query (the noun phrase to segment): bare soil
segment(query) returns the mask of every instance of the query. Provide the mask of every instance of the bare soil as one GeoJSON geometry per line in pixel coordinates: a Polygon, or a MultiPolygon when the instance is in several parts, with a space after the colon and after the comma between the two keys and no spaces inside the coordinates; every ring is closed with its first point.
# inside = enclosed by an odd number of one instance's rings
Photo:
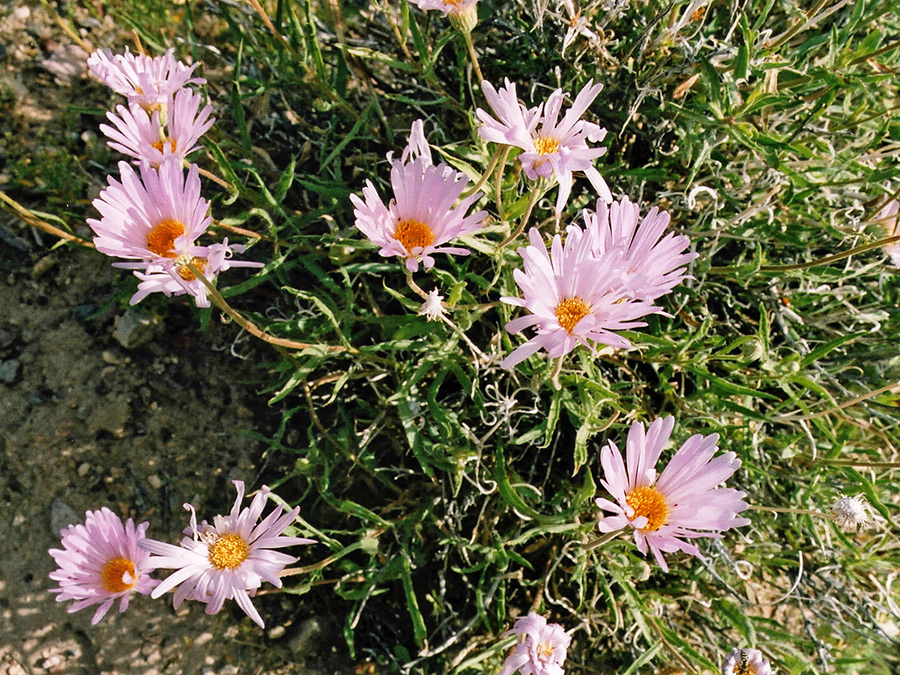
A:
{"type": "MultiPolygon", "coordinates": [[[[132,311],[120,300],[123,272],[111,268],[109,259],[93,251],[70,246],[53,250],[54,238],[34,231],[10,214],[0,211],[0,674],[29,673],[354,673],[340,641],[339,619],[304,608],[304,598],[274,594],[255,600],[268,624],[262,632],[231,605],[217,616],[206,616],[198,603],[185,603],[176,613],[168,600],[136,596],[127,612],[112,610],[97,626],[91,626],[92,608],[70,615],[48,590],[55,565],[47,550],[59,546],[59,529],[83,520],[85,511],[107,506],[122,516],[151,521],[150,536],[175,542],[187,521],[181,504],[192,501],[206,518],[229,507],[234,497],[231,479],[243,479],[252,490],[267,477],[260,461],[265,444],[250,438],[246,432],[270,433],[277,421],[260,394],[265,374],[256,363],[273,355],[242,340],[236,326],[222,324],[216,315],[204,332],[185,298],[132,311]]],[[[106,96],[85,74],[83,50],[72,43],[40,5],[14,0],[0,14],[0,189],[31,208],[47,211],[45,200],[82,217],[103,183],[82,163],[104,150],[85,115],[76,110],[106,96]]],[[[80,32],[85,39],[114,28],[85,15],[80,32]]],[[[317,560],[315,552],[301,551],[303,564],[317,560]]],[[[85,237],[90,231],[78,220],[75,230],[85,237]]]]}

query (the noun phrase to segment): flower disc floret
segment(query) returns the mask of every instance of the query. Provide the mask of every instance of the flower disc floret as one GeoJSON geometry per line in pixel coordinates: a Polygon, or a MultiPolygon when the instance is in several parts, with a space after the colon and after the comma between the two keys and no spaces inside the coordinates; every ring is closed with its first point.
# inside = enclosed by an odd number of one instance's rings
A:
{"type": "Polygon", "coordinates": [[[174,588],[173,605],[177,608],[186,598],[206,603],[206,614],[215,614],[221,610],[226,599],[234,599],[245,613],[262,628],[263,620],[250,599],[265,580],[280,589],[282,583],[279,573],[297,558],[279,552],[274,549],[296,545],[313,544],[315,540],[283,535],[284,531],[292,524],[299,512],[298,506],[291,510],[277,508],[260,520],[270,493],[265,485],[254,498],[248,508],[241,509],[244,493],[244,482],[235,479],[237,497],[229,516],[216,515],[211,525],[203,521],[198,527],[194,507],[190,504],[183,505],[191,512],[191,520],[179,547],[148,538],[140,545],[152,554],[146,563],[151,567],[176,570],[155,589],[152,597],[157,598],[174,588]]]}
{"type": "Polygon", "coordinates": [[[96,624],[118,600],[120,613],[126,610],[133,593],[150,594],[157,582],[148,575],[152,569],[147,563],[148,554],[138,546],[144,538],[149,524],[145,522],[136,527],[131,518],[124,522],[106,506],[97,511],[86,511],[84,524],[71,525],[61,530],[62,548],[48,551],[59,567],[49,577],[60,585],[50,591],[56,593],[58,602],[74,601],[67,609],[71,613],[94,605],[98,605],[91,623],[96,624]]]}
{"type": "Polygon", "coordinates": [[[740,467],[741,462],[732,451],[716,456],[718,435],[693,435],[679,448],[658,478],[655,466],[674,426],[674,418],[656,419],[646,430],[641,422],[634,423],[629,431],[626,446],[626,461],[614,442],[610,442],[600,451],[604,477],[600,482],[612,496],[614,501],[603,498],[595,499],[598,507],[615,515],[601,517],[598,526],[602,532],[612,532],[628,527],[633,528],[635,543],[644,556],[650,549],[663,571],[669,569],[662,554],[680,551],[702,558],[701,551],[687,539],[722,537],[720,533],[731,528],[749,524],[749,520],[737,515],[749,507],[743,500],[745,493],[732,488],[718,487],[740,467]]]}

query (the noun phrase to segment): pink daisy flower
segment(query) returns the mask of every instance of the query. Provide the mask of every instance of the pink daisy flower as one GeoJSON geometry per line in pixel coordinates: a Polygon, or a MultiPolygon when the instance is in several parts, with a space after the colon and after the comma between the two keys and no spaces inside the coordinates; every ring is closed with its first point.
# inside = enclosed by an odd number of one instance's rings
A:
{"type": "Polygon", "coordinates": [[[133,263],[113,263],[116,267],[135,270],[142,283],[131,301],[134,305],[151,292],[160,291],[168,295],[188,293],[194,296],[198,306],[209,306],[205,288],[186,265],[191,263],[210,279],[232,266],[259,267],[261,263],[230,261],[232,251],[242,252],[244,247],[223,245],[200,246],[195,241],[210,226],[209,202],[200,196],[200,182],[197,166],[192,164],[186,178],[180,162],[171,160],[162,162],[157,172],[146,162],[142,162],[139,176],[129,164],[120,161],[121,183],[110,176],[108,186],[92,203],[102,216],[100,220],[88,218],[87,222],[95,234],[94,243],[98,250],[110,256],[138,260],[133,263]]]}
{"type": "Polygon", "coordinates": [[[213,124],[215,119],[211,117],[212,107],[207,104],[201,111],[200,106],[202,96],[184,88],[174,96],[167,97],[166,114],[156,109],[149,113],[135,103],[126,108],[120,104],[117,108],[118,115],[109,111],[106,116],[113,125],[100,124],[100,129],[109,139],[108,146],[138,160],[145,160],[157,168],[165,159],[172,158],[180,162],[188,155],[199,149],[198,140],[213,124]]]}
{"type": "Polygon", "coordinates": [[[299,513],[299,506],[287,512],[284,508],[277,508],[259,522],[270,492],[264,485],[247,508],[241,509],[244,493],[244,481],[233,480],[238,494],[229,516],[216,515],[212,525],[203,520],[198,529],[194,507],[190,503],[183,506],[192,513],[189,525],[179,547],[152,539],[142,540],[141,547],[153,554],[146,563],[154,569],[164,568],[176,570],[156,587],[152,594],[155,599],[174,588],[173,604],[176,609],[186,598],[206,603],[206,614],[215,614],[221,610],[225,600],[234,599],[245,613],[262,628],[265,624],[250,599],[265,580],[280,589],[282,583],[279,573],[288,565],[296,562],[297,558],[274,550],[290,546],[316,543],[315,540],[282,535],[299,513]]]}
{"type": "Polygon", "coordinates": [[[604,201],[612,202],[612,195],[604,179],[593,165],[593,161],[606,153],[607,147],[589,147],[587,141],[600,142],[606,137],[606,129],[596,124],[580,119],[602,89],[602,84],[589,82],[577,95],[571,107],[560,121],[559,116],[565,95],[560,88],[555,90],[544,103],[535,108],[528,109],[518,101],[515,84],[506,79],[505,86],[498,91],[487,80],[481,84],[486,99],[497,120],[481,108],[475,113],[482,124],[478,132],[484,140],[511,145],[522,149],[519,159],[526,176],[532,180],[555,177],[560,187],[555,207],[557,213],[561,213],[571,192],[574,170],[583,172],[604,201]]]}
{"type": "Polygon", "coordinates": [[[772,671],[770,664],[763,656],[762,652],[757,649],[735,649],[729,655],[722,669],[722,675],[771,675],[772,671]]]}
{"type": "Polygon", "coordinates": [[[478,230],[487,214],[483,210],[467,216],[466,212],[480,198],[481,193],[472,194],[453,207],[468,184],[468,177],[444,164],[433,165],[425,137],[416,140],[415,130],[401,159],[391,161],[391,181],[394,197],[387,206],[378,195],[372,182],[367,180],[362,199],[355,195],[349,197],[354,206],[355,226],[380,247],[379,254],[385,257],[397,255],[406,259],[406,268],[413,272],[417,271],[420,260],[427,270],[434,265],[433,253],[468,255],[468,249],[443,245],[458,237],[478,230]]]}
{"type": "Polygon", "coordinates": [[[586,229],[592,238],[594,252],[598,255],[617,247],[624,248],[626,284],[633,297],[651,301],[669,292],[687,276],[685,266],[698,256],[695,252],[683,253],[690,245],[690,240],[685,236],[665,232],[670,220],[669,213],[653,207],[640,223],[640,207],[626,197],[609,205],[598,199],[596,213],[585,212],[586,229]]]}
{"type": "Polygon", "coordinates": [[[627,461],[623,463],[622,454],[611,440],[600,452],[604,478],[601,482],[616,501],[596,498],[597,506],[616,515],[601,517],[598,528],[603,532],[612,532],[627,527],[633,528],[635,542],[640,552],[646,556],[649,547],[663,571],[669,571],[662,553],[681,551],[703,558],[698,548],[685,540],[703,537],[720,538],[719,532],[749,524],[749,519],[736,516],[749,507],[743,500],[747,493],[730,488],[718,487],[740,467],[741,462],[732,451],[713,458],[717,450],[718,434],[691,436],[678,450],[658,478],[655,466],[674,426],[674,417],[656,419],[646,431],[642,423],[636,421],[629,430],[626,446],[627,461]]]}
{"type": "Polygon", "coordinates": [[[512,675],[517,672],[521,675],[564,675],[563,665],[571,638],[559,624],[549,624],[541,615],[531,612],[524,618],[518,619],[512,629],[504,633],[504,635],[517,634],[524,637],[515,650],[505,661],[499,675],[512,675]]]}
{"type": "Polygon", "coordinates": [[[174,58],[174,49],[169,49],[163,56],[153,57],[132,54],[126,49],[125,54],[113,54],[110,49],[96,51],[89,56],[87,64],[92,73],[105,84],[118,93],[127,97],[130,103],[135,103],[146,109],[159,108],[166,103],[168,97],[190,84],[204,84],[205,80],[191,75],[199,63],[189,66],[174,58]]]}
{"type": "Polygon", "coordinates": [[[512,335],[532,326],[537,326],[537,335],[513,351],[500,365],[510,369],[542,348],[553,358],[568,354],[577,344],[584,344],[594,351],[594,342],[627,349],[632,343],[612,331],[636,328],[646,324],[635,319],[661,310],[647,301],[632,299],[623,282],[622,255],[620,249],[613,249],[596,256],[592,252],[590,239],[580,227],[570,225],[564,245],[559,235],[554,236],[549,254],[538,230],[533,227],[529,232],[530,246],[517,250],[523,259],[524,269],[514,270],[514,278],[522,293],[522,297],[501,297],[502,302],[527,308],[532,313],[508,322],[505,327],[512,335]]]}
{"type": "Polygon", "coordinates": [[[63,548],[48,550],[60,568],[48,575],[60,586],[49,590],[53,593],[58,593],[57,602],[76,601],[66,610],[71,613],[93,605],[99,605],[90,623],[97,624],[118,599],[120,613],[127,609],[132,593],[149,594],[158,582],[150,578],[149,573],[152,568],[147,565],[148,553],[139,548],[139,542],[144,539],[149,523],[145,522],[136,527],[130,517],[124,524],[120,518],[104,506],[98,511],[87,511],[84,524],[71,525],[60,531],[63,548]]]}

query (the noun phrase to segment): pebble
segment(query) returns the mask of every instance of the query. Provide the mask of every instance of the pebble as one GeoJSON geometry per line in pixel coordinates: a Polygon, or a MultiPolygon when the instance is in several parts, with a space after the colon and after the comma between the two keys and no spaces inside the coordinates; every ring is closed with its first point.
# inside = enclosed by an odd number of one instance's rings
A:
{"type": "Polygon", "coordinates": [[[50,524],[54,536],[58,536],[60,531],[69,525],[77,523],[82,520],[75,511],[69,505],[57,498],[51,503],[50,524]]]}
{"type": "Polygon", "coordinates": [[[147,479],[148,484],[154,489],[157,490],[161,489],[163,483],[160,477],[155,474],[151,474],[147,479]]]}
{"type": "Polygon", "coordinates": [[[317,650],[320,645],[323,629],[321,622],[315,617],[303,621],[297,634],[291,640],[289,645],[292,650],[299,655],[307,655],[317,650]]]}
{"type": "Polygon", "coordinates": [[[11,360],[5,361],[0,364],[0,382],[7,384],[11,384],[16,380],[20,365],[19,361],[12,359],[11,360]]]}
{"type": "Polygon", "coordinates": [[[286,632],[286,628],[282,625],[278,625],[269,630],[267,635],[269,639],[276,640],[284,636],[286,632]]]}
{"type": "Polygon", "coordinates": [[[153,339],[161,326],[158,322],[134,309],[130,308],[115,320],[115,338],[125,349],[132,349],[153,339]]]}
{"type": "Polygon", "coordinates": [[[83,477],[87,475],[90,472],[91,466],[89,463],[85,462],[78,466],[77,471],[78,476],[83,477]]]}

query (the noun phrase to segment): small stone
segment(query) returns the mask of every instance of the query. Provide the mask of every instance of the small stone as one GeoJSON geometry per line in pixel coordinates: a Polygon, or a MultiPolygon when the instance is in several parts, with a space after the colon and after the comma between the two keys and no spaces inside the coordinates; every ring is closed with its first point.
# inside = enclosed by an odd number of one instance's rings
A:
{"type": "Polygon", "coordinates": [[[101,358],[105,363],[113,365],[120,363],[120,360],[117,355],[113,352],[108,350],[104,350],[101,354],[101,358]]]}
{"type": "Polygon", "coordinates": [[[269,639],[274,640],[279,639],[284,636],[286,632],[286,628],[282,625],[278,625],[270,629],[267,634],[269,639]]]}
{"type": "Polygon", "coordinates": [[[16,380],[20,365],[19,361],[13,359],[0,363],[0,382],[7,384],[11,384],[16,380]]]}
{"type": "Polygon", "coordinates": [[[32,267],[31,276],[34,280],[40,278],[53,269],[57,263],[56,257],[52,255],[49,255],[42,258],[32,267]]]}
{"type": "Polygon", "coordinates": [[[161,489],[163,483],[160,477],[155,474],[151,474],[147,479],[148,484],[154,489],[157,490],[161,489]]]}
{"type": "Polygon", "coordinates": [[[323,633],[323,627],[321,623],[317,618],[313,617],[304,621],[300,626],[298,633],[290,640],[289,647],[296,653],[301,656],[308,655],[316,651],[323,633]]]}
{"type": "Polygon", "coordinates": [[[67,504],[57,498],[51,503],[50,525],[54,536],[58,536],[60,531],[70,525],[80,522],[82,520],[75,511],[67,504]]]}
{"type": "Polygon", "coordinates": [[[31,11],[29,7],[25,6],[19,6],[12,12],[12,16],[16,19],[20,21],[27,21],[31,15],[31,11]]]}
{"type": "Polygon", "coordinates": [[[87,475],[90,472],[91,466],[89,463],[85,462],[78,466],[77,471],[78,476],[83,477],[87,475]]]}
{"type": "Polygon", "coordinates": [[[214,639],[214,635],[210,632],[207,631],[202,633],[195,638],[194,642],[194,646],[201,646],[208,643],[214,639]]]}
{"type": "Polygon", "coordinates": [[[158,321],[145,314],[133,308],[129,308],[125,313],[115,319],[115,338],[125,349],[132,349],[152,340],[162,327],[158,321]]]}

